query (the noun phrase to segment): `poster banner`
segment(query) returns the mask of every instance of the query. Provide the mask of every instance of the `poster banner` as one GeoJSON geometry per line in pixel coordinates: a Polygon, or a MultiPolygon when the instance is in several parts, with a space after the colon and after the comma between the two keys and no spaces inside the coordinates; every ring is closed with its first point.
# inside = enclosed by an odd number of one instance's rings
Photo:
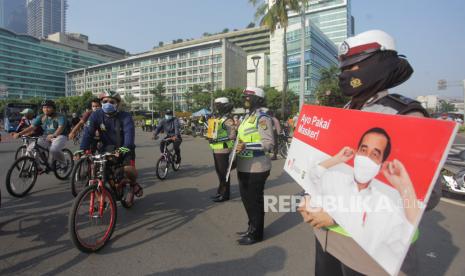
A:
{"type": "Polygon", "coordinates": [[[310,207],[322,207],[388,274],[395,275],[399,270],[425,208],[425,203],[428,199],[457,132],[458,125],[454,122],[407,116],[391,115],[319,106],[305,105],[301,111],[284,169],[301,186],[310,194],[310,207]]]}

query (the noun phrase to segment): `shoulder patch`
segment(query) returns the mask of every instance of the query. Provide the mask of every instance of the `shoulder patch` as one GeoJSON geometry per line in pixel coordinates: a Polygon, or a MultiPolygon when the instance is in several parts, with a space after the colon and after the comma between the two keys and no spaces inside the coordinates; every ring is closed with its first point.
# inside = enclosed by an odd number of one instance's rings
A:
{"type": "Polygon", "coordinates": [[[267,121],[265,120],[259,120],[259,123],[258,124],[261,129],[266,130],[267,130],[268,126],[267,125],[267,121]]]}

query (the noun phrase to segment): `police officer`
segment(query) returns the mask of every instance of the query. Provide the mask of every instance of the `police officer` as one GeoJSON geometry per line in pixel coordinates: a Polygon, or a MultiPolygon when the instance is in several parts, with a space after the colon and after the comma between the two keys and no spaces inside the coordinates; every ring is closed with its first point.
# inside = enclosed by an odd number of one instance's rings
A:
{"type": "MultiPolygon", "coordinates": [[[[394,39],[388,34],[379,30],[371,30],[347,39],[342,43],[339,49],[339,58],[341,72],[339,76],[339,85],[344,95],[352,97],[350,101],[345,108],[382,113],[426,117],[430,116],[419,102],[397,94],[389,94],[387,89],[397,86],[409,79],[413,71],[409,63],[404,57],[397,54],[394,39]]],[[[363,250],[325,211],[317,212],[310,212],[300,209],[305,221],[315,227],[314,231],[316,238],[316,254],[315,275],[386,275],[385,271],[370,257],[363,250]]],[[[402,269],[405,273],[416,274],[415,246],[411,246],[402,269]]],[[[441,194],[440,185],[437,184],[431,196],[427,206],[427,210],[434,208],[437,204],[441,194]]],[[[414,240],[418,239],[418,230],[414,238],[414,240]]]]}
{"type": "Polygon", "coordinates": [[[217,190],[217,194],[212,198],[214,202],[221,202],[229,200],[230,196],[230,179],[226,180],[226,176],[229,164],[229,155],[234,143],[235,138],[236,140],[236,130],[231,113],[233,106],[226,97],[222,97],[215,99],[214,104],[217,111],[217,118],[215,120],[213,132],[213,136],[210,140],[210,146],[213,151],[213,154],[216,172],[219,179],[219,186],[217,190]]]}
{"type": "Polygon", "coordinates": [[[271,167],[271,162],[269,158],[265,153],[273,149],[274,143],[273,131],[271,118],[267,114],[268,110],[264,107],[265,105],[264,91],[260,88],[252,87],[247,87],[243,93],[245,108],[250,111],[243,120],[238,129],[237,164],[237,172],[241,197],[248,217],[249,226],[247,231],[237,233],[243,237],[237,241],[241,245],[250,245],[263,240],[264,216],[264,185],[270,173],[271,167]]]}

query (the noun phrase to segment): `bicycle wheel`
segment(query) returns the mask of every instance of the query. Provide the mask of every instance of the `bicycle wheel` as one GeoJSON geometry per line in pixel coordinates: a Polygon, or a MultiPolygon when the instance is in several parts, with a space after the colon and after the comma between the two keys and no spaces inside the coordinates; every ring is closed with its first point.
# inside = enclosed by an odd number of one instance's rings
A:
{"type": "Polygon", "coordinates": [[[27,150],[27,146],[25,145],[21,145],[23,146],[20,146],[17,150],[15,154],[15,160],[16,160],[21,157],[24,156],[26,156],[27,150]]]}
{"type": "Polygon", "coordinates": [[[174,171],[178,171],[180,167],[181,163],[176,163],[177,157],[176,153],[175,155],[174,153],[173,158],[172,167],[174,171]]]}
{"type": "Polygon", "coordinates": [[[62,151],[64,155],[65,161],[64,163],[57,160],[54,160],[54,169],[55,167],[54,173],[57,178],[61,180],[63,180],[67,179],[72,172],[73,170],[74,165],[74,161],[72,152],[68,149],[63,149],[62,151]]]}
{"type": "Polygon", "coordinates": [[[288,150],[289,146],[287,142],[285,142],[280,145],[279,152],[282,157],[286,159],[287,158],[288,150]]]}
{"type": "Polygon", "coordinates": [[[157,177],[161,180],[163,180],[167,177],[168,169],[168,162],[164,156],[161,156],[158,160],[156,164],[156,173],[157,177]]]}
{"type": "Polygon", "coordinates": [[[73,169],[73,171],[71,177],[71,191],[73,196],[76,197],[87,185],[91,175],[91,161],[87,158],[81,158],[76,164],[73,169]]]}
{"type": "Polygon", "coordinates": [[[30,191],[34,185],[37,179],[38,171],[37,164],[33,158],[25,156],[18,159],[14,162],[10,168],[7,173],[6,180],[6,187],[9,194],[16,197],[22,197],[26,195],[30,191]]]}
{"type": "Polygon", "coordinates": [[[101,190],[97,185],[93,185],[86,188],[78,194],[74,201],[70,212],[68,224],[70,232],[70,237],[74,245],[81,251],[87,253],[95,252],[101,249],[111,237],[115,227],[117,218],[117,208],[115,199],[111,192],[104,186],[101,190]]]}

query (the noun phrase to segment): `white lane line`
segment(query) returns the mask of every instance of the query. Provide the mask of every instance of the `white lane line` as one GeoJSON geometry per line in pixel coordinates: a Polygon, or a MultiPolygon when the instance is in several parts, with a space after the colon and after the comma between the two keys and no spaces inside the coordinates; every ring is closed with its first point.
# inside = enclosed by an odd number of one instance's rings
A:
{"type": "Polygon", "coordinates": [[[441,198],[440,200],[444,202],[459,206],[464,207],[465,207],[465,203],[461,203],[454,200],[453,200],[446,198],[441,198]]]}

